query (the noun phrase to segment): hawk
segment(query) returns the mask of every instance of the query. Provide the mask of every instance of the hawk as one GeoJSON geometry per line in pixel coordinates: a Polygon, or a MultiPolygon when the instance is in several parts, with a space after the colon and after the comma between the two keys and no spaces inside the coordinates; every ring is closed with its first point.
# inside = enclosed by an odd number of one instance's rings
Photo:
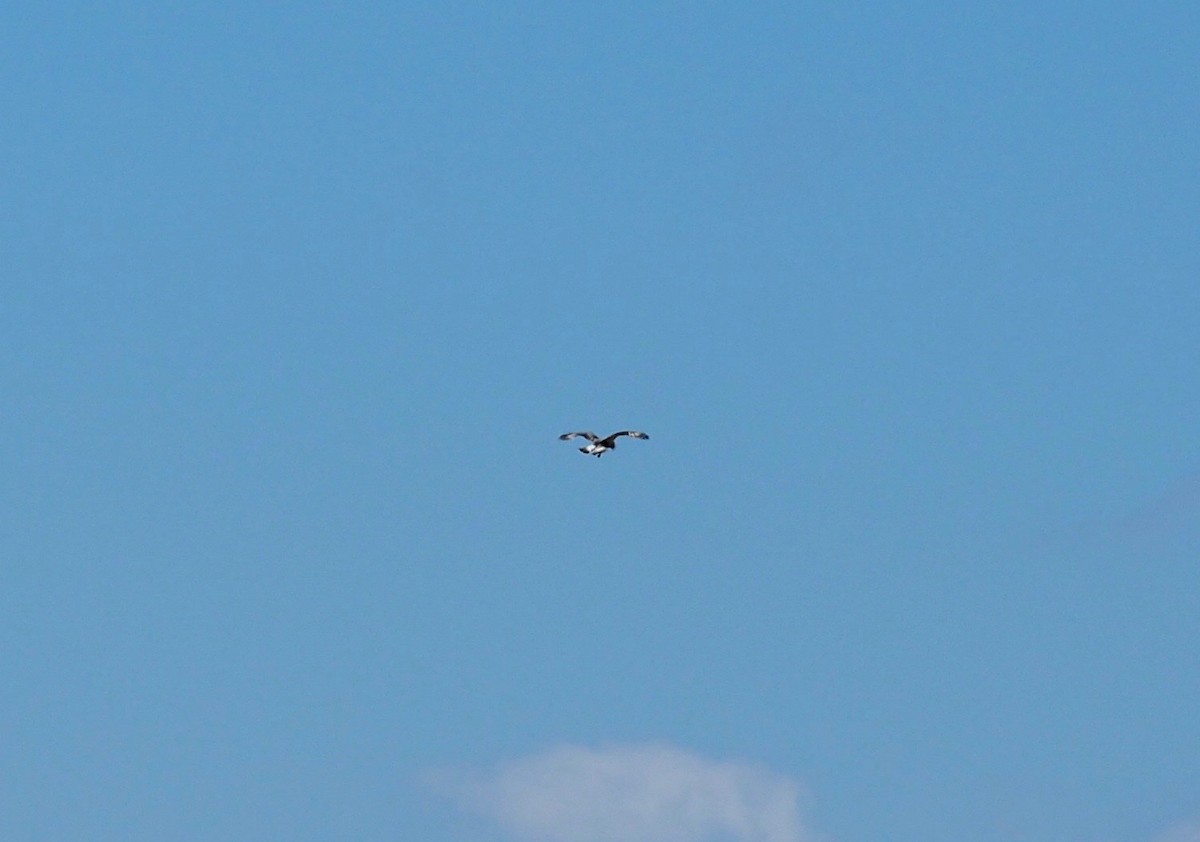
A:
{"type": "Polygon", "coordinates": [[[616,438],[623,436],[644,440],[650,439],[646,433],[638,431],[627,430],[616,432],[604,438],[602,438],[592,432],[568,432],[559,436],[559,440],[566,441],[580,437],[587,439],[589,444],[579,448],[580,452],[599,457],[605,452],[616,448],[616,438]]]}

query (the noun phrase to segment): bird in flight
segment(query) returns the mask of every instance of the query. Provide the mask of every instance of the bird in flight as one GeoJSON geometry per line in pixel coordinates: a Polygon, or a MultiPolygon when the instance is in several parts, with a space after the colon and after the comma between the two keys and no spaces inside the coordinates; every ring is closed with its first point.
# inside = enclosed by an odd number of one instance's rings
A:
{"type": "Polygon", "coordinates": [[[559,440],[566,441],[580,437],[587,439],[589,444],[579,448],[580,452],[598,457],[602,456],[606,452],[616,448],[616,438],[623,436],[644,440],[650,439],[646,433],[632,430],[618,431],[604,438],[602,438],[592,432],[568,432],[559,436],[559,440]]]}

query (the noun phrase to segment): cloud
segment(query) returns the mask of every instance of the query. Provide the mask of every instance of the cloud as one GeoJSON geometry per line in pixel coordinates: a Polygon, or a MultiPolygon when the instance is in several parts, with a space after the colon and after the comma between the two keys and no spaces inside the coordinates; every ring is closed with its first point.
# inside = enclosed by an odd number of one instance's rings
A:
{"type": "Polygon", "coordinates": [[[799,804],[804,790],[797,782],[762,768],[734,762],[715,761],[666,745],[623,745],[596,749],[574,746],[563,746],[501,765],[488,774],[457,781],[453,788],[460,806],[491,819],[515,839],[527,842],[810,842],[814,837],[802,824],[799,804]]]}
{"type": "Polygon", "coordinates": [[[1155,842],[1200,842],[1200,822],[1192,824],[1178,825],[1159,837],[1155,842]]]}

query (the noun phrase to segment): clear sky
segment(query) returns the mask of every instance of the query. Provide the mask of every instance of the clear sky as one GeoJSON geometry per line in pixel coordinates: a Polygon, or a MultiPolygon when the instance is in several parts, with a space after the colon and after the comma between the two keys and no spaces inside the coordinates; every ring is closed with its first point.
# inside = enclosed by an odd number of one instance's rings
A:
{"type": "Polygon", "coordinates": [[[1197,842],[1200,828],[1200,13],[1189,2],[946,3],[161,3],[11,2],[0,5],[0,269],[0,457],[0,838],[8,840],[394,840],[421,842],[1197,842]],[[597,461],[555,438],[565,430],[648,431],[597,461]]]}

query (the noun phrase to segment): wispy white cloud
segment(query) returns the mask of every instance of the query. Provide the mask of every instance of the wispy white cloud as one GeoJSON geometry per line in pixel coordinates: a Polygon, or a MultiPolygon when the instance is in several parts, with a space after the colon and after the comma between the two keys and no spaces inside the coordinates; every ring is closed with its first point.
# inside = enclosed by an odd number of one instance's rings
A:
{"type": "Polygon", "coordinates": [[[1176,826],[1161,836],[1156,839],[1156,842],[1200,842],[1200,822],[1185,824],[1176,826]]]}
{"type": "MultiPolygon", "coordinates": [[[[485,818],[516,842],[817,842],[822,839],[805,824],[801,808],[807,794],[800,782],[757,765],[709,759],[665,744],[635,744],[594,748],[566,745],[501,764],[486,772],[441,771],[432,778],[437,788],[465,810],[485,818]]],[[[1178,824],[1153,838],[1152,842],[1200,842],[1200,820],[1178,824]]]]}
{"type": "Polygon", "coordinates": [[[459,776],[452,789],[462,807],[489,818],[513,838],[525,842],[741,842],[809,842],[816,837],[803,825],[800,808],[803,788],[792,779],[752,765],[707,759],[666,745],[623,745],[595,749],[568,745],[503,764],[485,775],[459,776]]]}

